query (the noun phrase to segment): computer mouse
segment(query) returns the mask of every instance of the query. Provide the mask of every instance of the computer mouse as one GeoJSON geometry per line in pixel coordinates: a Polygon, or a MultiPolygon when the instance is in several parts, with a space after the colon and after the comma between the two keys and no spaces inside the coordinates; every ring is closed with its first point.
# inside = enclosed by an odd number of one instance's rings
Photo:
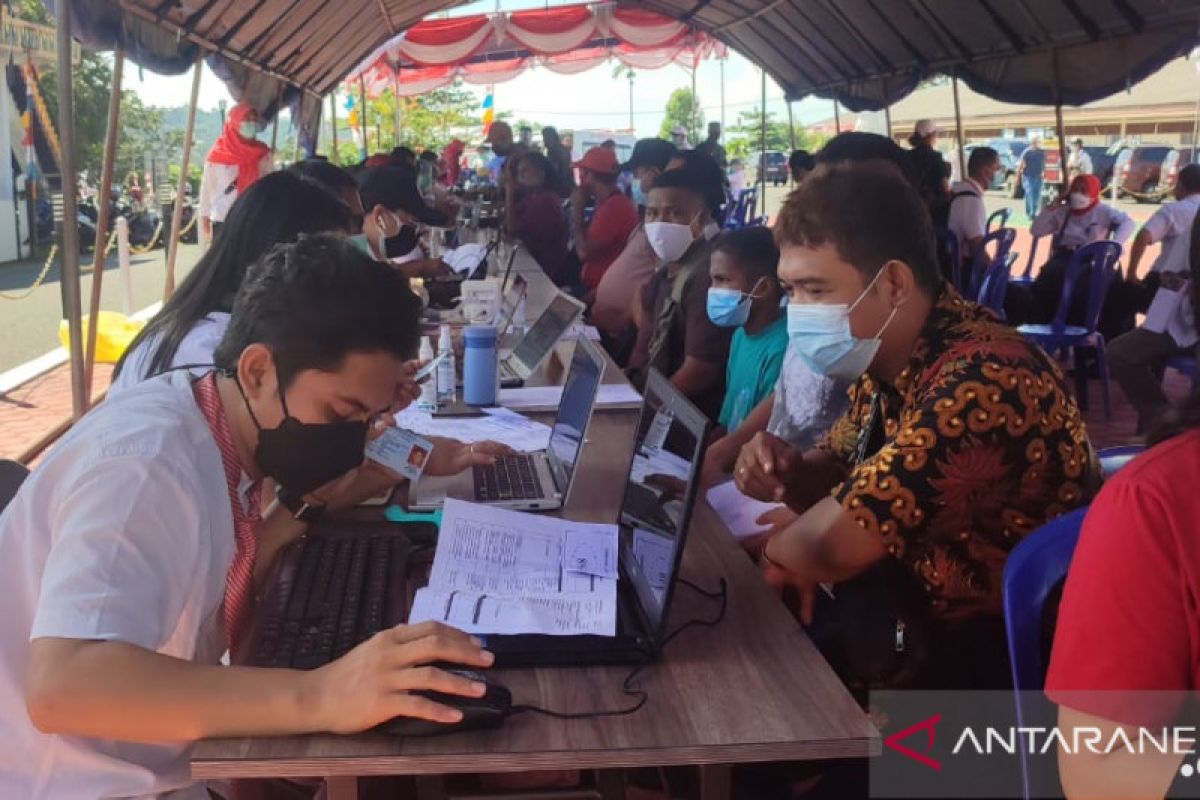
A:
{"type": "Polygon", "coordinates": [[[507,716],[512,705],[512,695],[508,688],[479,672],[461,668],[448,670],[470,680],[484,683],[487,687],[484,695],[478,699],[429,691],[415,693],[444,705],[461,710],[464,716],[458,723],[442,723],[406,717],[397,717],[380,726],[379,730],[392,735],[409,737],[442,735],[467,730],[498,728],[507,716]]]}

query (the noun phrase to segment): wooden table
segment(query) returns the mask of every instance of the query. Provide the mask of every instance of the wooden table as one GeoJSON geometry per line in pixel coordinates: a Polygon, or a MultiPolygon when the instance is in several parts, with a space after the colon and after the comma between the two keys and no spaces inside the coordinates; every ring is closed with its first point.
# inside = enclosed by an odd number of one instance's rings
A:
{"type": "MultiPolygon", "coordinates": [[[[718,627],[689,629],[667,647],[661,660],[642,671],[638,684],[650,697],[641,711],[627,716],[567,721],[527,713],[510,719],[500,730],[467,732],[432,738],[399,739],[376,734],[227,739],[202,741],[193,754],[192,771],[195,778],[325,777],[335,800],[357,797],[356,775],[433,775],[549,769],[600,769],[670,765],[710,765],[701,784],[706,798],[728,796],[728,765],[747,762],[865,757],[880,752],[879,736],[828,665],[703,498],[693,515],[681,576],[705,589],[716,590],[722,577],[728,584],[728,609],[718,627]]],[[[632,411],[596,411],[569,502],[561,516],[580,521],[614,522],[624,488],[637,417],[632,411]]],[[[627,707],[631,700],[621,689],[628,667],[589,667],[497,670],[494,676],[512,690],[514,701],[562,711],[584,711],[627,707]]],[[[671,629],[691,619],[713,619],[718,603],[680,585],[671,612],[671,629]]]]}

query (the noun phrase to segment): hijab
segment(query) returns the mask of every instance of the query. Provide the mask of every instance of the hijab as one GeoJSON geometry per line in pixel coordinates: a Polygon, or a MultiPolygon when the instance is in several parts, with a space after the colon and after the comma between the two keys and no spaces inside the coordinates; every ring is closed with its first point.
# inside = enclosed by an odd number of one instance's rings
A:
{"type": "Polygon", "coordinates": [[[262,161],[270,152],[270,148],[265,144],[256,140],[243,137],[240,132],[240,128],[246,117],[253,109],[245,103],[238,103],[231,110],[220,135],[207,155],[207,160],[213,163],[235,166],[237,170],[236,191],[240,195],[260,177],[260,166],[262,161]]]}
{"type": "Polygon", "coordinates": [[[1095,175],[1079,175],[1071,182],[1070,193],[1086,193],[1090,199],[1090,203],[1086,207],[1079,209],[1072,208],[1070,212],[1072,216],[1080,216],[1089,212],[1099,203],[1101,188],[1100,180],[1095,175]]]}
{"type": "Polygon", "coordinates": [[[457,184],[461,171],[461,159],[465,146],[464,142],[456,138],[449,143],[443,151],[442,155],[445,165],[444,183],[451,186],[457,184]]]}

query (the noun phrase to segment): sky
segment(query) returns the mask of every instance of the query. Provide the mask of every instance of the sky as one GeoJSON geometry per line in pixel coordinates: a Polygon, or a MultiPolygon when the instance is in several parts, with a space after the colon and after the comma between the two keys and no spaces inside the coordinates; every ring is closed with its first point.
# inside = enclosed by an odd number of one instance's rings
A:
{"type": "MultiPolygon", "coordinates": [[[[593,128],[624,129],[629,125],[629,90],[627,81],[612,79],[613,64],[606,63],[581,74],[567,76],[536,68],[507,83],[496,84],[494,97],[497,113],[509,112],[514,120],[527,119],[569,130],[593,128]]],[[[673,65],[657,70],[638,70],[634,82],[634,126],[638,137],[658,135],[667,100],[672,91],[692,85],[689,70],[673,65]]],[[[736,124],[738,112],[757,108],[761,102],[761,71],[740,55],[731,50],[724,66],[724,105],[726,126],[736,124]]],[[[144,103],[156,106],[177,106],[185,103],[191,89],[191,74],[167,78],[127,63],[124,78],[126,87],[139,93],[144,103]]],[[[709,59],[698,68],[695,86],[707,121],[721,120],[721,64],[709,59]]],[[[807,98],[792,105],[797,123],[812,123],[832,116],[831,101],[807,98]]],[[[221,99],[230,100],[223,83],[205,67],[201,82],[199,107],[216,110],[221,99]]],[[[778,121],[786,120],[787,109],[781,88],[767,77],[767,109],[778,121]]],[[[454,16],[496,11],[497,0],[486,0],[461,6],[450,13],[454,16]]],[[[502,0],[502,11],[547,6],[546,0],[502,0]]],[[[484,88],[466,84],[482,101],[484,88]]],[[[562,0],[556,0],[549,5],[563,5],[562,0]]]]}

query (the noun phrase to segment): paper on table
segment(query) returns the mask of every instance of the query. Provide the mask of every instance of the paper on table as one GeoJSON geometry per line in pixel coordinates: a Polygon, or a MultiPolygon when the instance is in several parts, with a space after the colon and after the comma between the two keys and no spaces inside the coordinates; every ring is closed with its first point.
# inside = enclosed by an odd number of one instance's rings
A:
{"type": "Polygon", "coordinates": [[[706,494],[708,502],[734,536],[740,539],[749,537],[769,530],[770,526],[759,525],[756,521],[763,513],[780,507],[784,504],[761,502],[742,493],[732,480],[713,487],[706,494]]]}
{"type": "Polygon", "coordinates": [[[533,420],[503,407],[484,408],[485,415],[480,417],[457,417],[435,418],[428,412],[417,409],[414,404],[396,414],[397,426],[426,437],[435,436],[448,437],[470,443],[488,440],[500,442],[524,453],[548,449],[551,430],[549,426],[533,420]]]}
{"type": "MultiPolygon", "coordinates": [[[[498,398],[498,404],[511,408],[544,408],[557,409],[562,400],[563,386],[538,386],[501,389],[498,398]]],[[[640,405],[643,397],[627,383],[615,383],[601,385],[597,391],[596,402],[597,407],[620,405],[640,405]]]]}
{"type": "Polygon", "coordinates": [[[409,621],[441,620],[475,633],[614,634],[616,622],[616,579],[568,571],[563,565],[569,532],[596,533],[606,528],[615,542],[616,526],[571,522],[455,500],[447,499],[428,586],[417,593],[409,621]]]}
{"type": "Polygon", "coordinates": [[[583,338],[596,342],[601,342],[601,337],[600,333],[596,327],[575,323],[563,334],[562,339],[567,340],[573,340],[583,338]]]}
{"type": "Polygon", "coordinates": [[[566,571],[614,579],[618,577],[617,560],[618,541],[616,527],[611,525],[581,525],[566,529],[564,561],[566,571]]]}
{"type": "Polygon", "coordinates": [[[452,250],[444,251],[441,258],[455,273],[465,273],[477,267],[486,252],[486,247],[481,244],[468,243],[452,250]]]}
{"type": "Polygon", "coordinates": [[[409,622],[436,620],[468,633],[479,634],[528,634],[573,635],[584,634],[613,636],[615,631],[615,582],[612,601],[602,597],[558,597],[552,596],[506,597],[422,588],[415,593],[409,622]]]}

